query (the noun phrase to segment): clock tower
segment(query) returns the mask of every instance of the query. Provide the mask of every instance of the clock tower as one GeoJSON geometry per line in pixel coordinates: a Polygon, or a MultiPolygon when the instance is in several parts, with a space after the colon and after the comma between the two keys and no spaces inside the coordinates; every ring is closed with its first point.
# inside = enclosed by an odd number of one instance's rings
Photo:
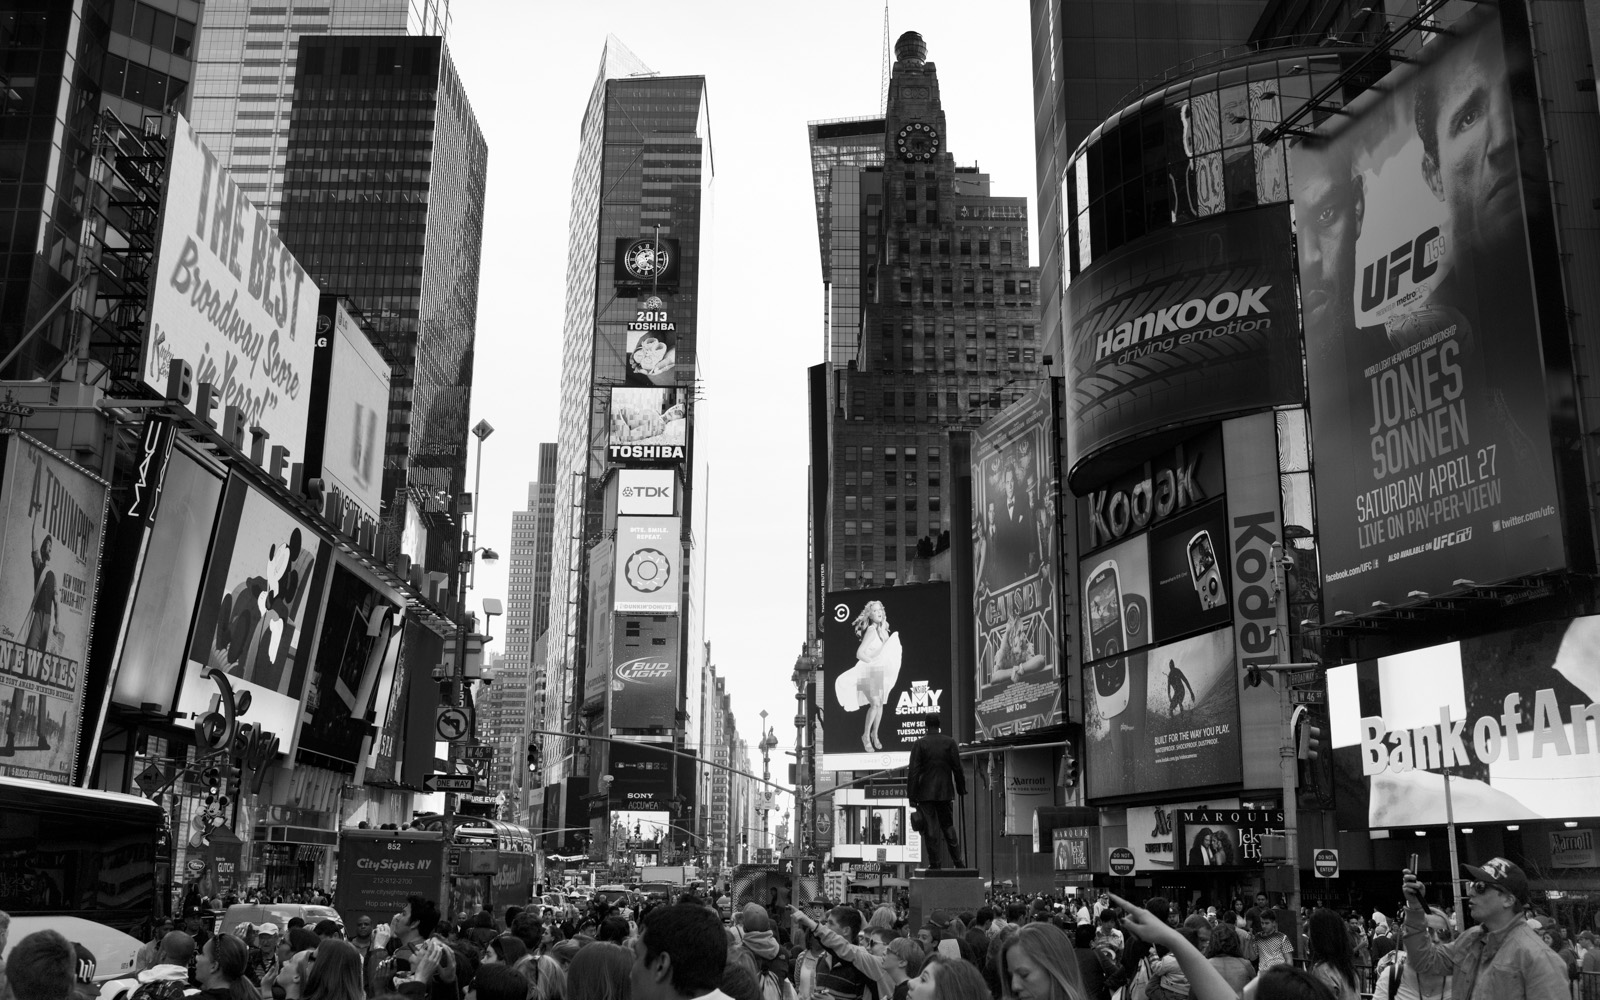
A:
{"type": "Polygon", "coordinates": [[[896,59],[892,71],[885,125],[885,186],[890,212],[896,222],[909,221],[905,208],[908,200],[927,202],[924,198],[910,199],[905,185],[914,184],[921,195],[934,188],[941,197],[933,200],[932,215],[924,204],[917,222],[932,222],[937,226],[938,202],[949,191],[954,165],[946,140],[945,115],[941,105],[936,65],[926,60],[927,46],[921,35],[913,31],[902,34],[895,44],[896,59]]]}

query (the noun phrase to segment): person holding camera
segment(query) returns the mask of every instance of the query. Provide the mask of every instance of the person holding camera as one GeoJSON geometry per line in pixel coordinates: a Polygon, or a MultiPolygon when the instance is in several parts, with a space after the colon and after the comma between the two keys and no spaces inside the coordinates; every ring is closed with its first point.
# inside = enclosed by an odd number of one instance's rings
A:
{"type": "Polygon", "coordinates": [[[1493,858],[1479,866],[1462,865],[1473,881],[1467,886],[1470,913],[1476,924],[1452,941],[1440,940],[1430,933],[1423,886],[1410,869],[1404,870],[1402,887],[1406,900],[1403,940],[1407,963],[1419,976],[1452,976],[1452,993],[1456,1000],[1566,1000],[1571,996],[1566,971],[1560,956],[1547,947],[1525,918],[1529,902],[1528,880],[1521,868],[1503,858],[1493,858]]]}

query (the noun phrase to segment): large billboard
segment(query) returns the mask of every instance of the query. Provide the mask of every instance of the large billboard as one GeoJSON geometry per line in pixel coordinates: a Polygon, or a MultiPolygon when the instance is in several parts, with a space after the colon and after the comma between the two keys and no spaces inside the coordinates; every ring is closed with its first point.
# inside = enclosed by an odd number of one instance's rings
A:
{"type": "Polygon", "coordinates": [[[676,614],[679,609],[679,595],[683,585],[681,519],[676,517],[629,517],[617,518],[613,610],[620,614],[676,614]]]}
{"type": "Polygon", "coordinates": [[[1069,323],[1066,433],[1073,462],[1070,477],[1078,491],[1102,481],[1108,453],[1118,444],[1149,433],[1204,423],[1221,416],[1301,401],[1303,397],[1290,222],[1284,206],[1269,206],[1200,220],[1151,235],[1099,259],[1071,282],[1066,294],[1069,323]]]}
{"type": "Polygon", "coordinates": [[[1178,869],[1260,869],[1263,865],[1262,836],[1284,830],[1285,816],[1283,811],[1212,808],[1208,809],[1187,809],[1178,811],[1178,834],[1176,857],[1178,869]]]}
{"type": "Polygon", "coordinates": [[[1239,694],[1234,663],[1232,629],[1228,627],[1086,666],[1084,681],[1087,793],[1094,798],[1237,783],[1240,779],[1239,694]]]}
{"type": "Polygon", "coordinates": [[[613,387],[611,391],[608,457],[610,462],[623,465],[680,464],[685,460],[687,437],[687,404],[683,389],[669,388],[613,387]]]}
{"type": "Polygon", "coordinates": [[[656,295],[649,295],[639,300],[633,319],[626,322],[626,385],[675,387],[678,383],[678,349],[680,334],[689,338],[692,332],[684,316],[685,310],[678,310],[672,301],[656,295]]]}
{"type": "Polygon", "coordinates": [[[1339,773],[1352,781],[1340,787],[1340,826],[1378,829],[1444,824],[1446,817],[1445,772],[1451,775],[1448,792],[1456,823],[1579,818],[1600,813],[1600,639],[1600,615],[1535,625],[1334,668],[1328,671],[1329,741],[1339,773]]]}
{"type": "Polygon", "coordinates": [[[1151,806],[1129,806],[1126,810],[1127,847],[1135,856],[1135,871],[1140,873],[1170,871],[1178,867],[1177,854],[1178,816],[1183,810],[1226,809],[1238,809],[1241,803],[1236,796],[1198,801],[1188,801],[1151,806]]]}
{"type": "Polygon", "coordinates": [[[911,746],[927,732],[927,717],[938,715],[947,734],[953,731],[955,709],[949,695],[952,677],[949,585],[942,582],[892,587],[829,592],[824,633],[823,769],[832,770],[869,770],[906,765],[911,746]]]}
{"type": "MultiPolygon", "coordinates": [[[[613,633],[612,593],[615,581],[614,574],[615,540],[603,537],[594,544],[587,555],[588,563],[587,623],[588,635],[585,657],[583,699],[585,703],[601,703],[608,691],[613,633]]],[[[562,656],[559,645],[556,652],[547,651],[547,657],[562,656]]]]}
{"type": "Polygon", "coordinates": [[[310,682],[302,706],[297,750],[318,755],[318,763],[331,769],[353,774],[368,735],[382,730],[386,719],[379,715],[389,709],[389,695],[403,632],[397,619],[398,605],[342,562],[334,566],[320,620],[321,624],[310,682]]]}
{"type": "Polygon", "coordinates": [[[271,435],[271,443],[299,450],[306,439],[319,288],[269,225],[266,215],[249,201],[188,121],[177,117],[164,184],[160,233],[149,307],[149,328],[143,347],[142,380],[154,390],[165,393],[170,362],[179,358],[192,366],[195,382],[216,385],[222,405],[242,408],[248,426],[260,426],[271,435]]]}
{"type": "Polygon", "coordinates": [[[10,432],[1,435],[0,522],[0,738],[0,775],[71,784],[88,677],[85,665],[99,575],[107,496],[106,484],[26,437],[10,432]]]}
{"type": "Polygon", "coordinates": [[[612,810],[643,811],[664,811],[670,809],[673,792],[674,756],[654,747],[663,745],[618,740],[610,743],[608,775],[613,779],[609,786],[609,802],[612,810]]]}
{"type": "Polygon", "coordinates": [[[390,365],[349,314],[336,295],[324,295],[319,306],[309,433],[305,445],[305,477],[324,479],[329,489],[337,489],[369,519],[378,519],[382,502],[383,454],[387,429],[391,372],[390,365]]]}
{"type": "Polygon", "coordinates": [[[670,469],[620,469],[618,473],[617,513],[623,515],[669,516],[677,513],[676,502],[678,487],[677,473],[670,469]]]}
{"type": "Polygon", "coordinates": [[[248,691],[253,702],[245,720],[278,737],[284,752],[291,752],[300,716],[300,699],[305,686],[309,648],[330,550],[317,533],[238,476],[232,476],[226,487],[191,638],[177,707],[179,719],[192,719],[206,710],[217,687],[201,673],[208,664],[226,673],[236,694],[248,691]]]}
{"type": "Polygon", "coordinates": [[[982,740],[1058,723],[1062,719],[1060,562],[1057,547],[1057,483],[1054,473],[1054,410],[1049,383],[1041,384],[982,426],[972,448],[976,663],[975,733],[982,740]]]}
{"type": "Polygon", "coordinates": [[[615,615],[611,656],[612,666],[609,686],[610,706],[610,725],[613,730],[670,729],[675,727],[678,702],[679,658],[678,616],[662,615],[649,616],[615,615]]]}
{"type": "Polygon", "coordinates": [[[152,706],[160,715],[169,713],[173,705],[217,511],[223,488],[223,479],[177,448],[171,453],[144,556],[138,584],[131,596],[125,620],[112,693],[114,703],[136,709],[152,706]]]}
{"type": "MultiPolygon", "coordinates": [[[[1496,4],[1478,7],[1334,118],[1331,134],[1292,146],[1289,160],[1296,213],[1317,488],[1316,497],[1325,614],[1355,613],[1450,590],[1461,580],[1488,583],[1565,566],[1539,327],[1534,298],[1518,148],[1534,142],[1539,111],[1527,47],[1505,45],[1496,4]]],[[[1543,149],[1521,148],[1520,157],[1542,162],[1543,149]]]]}

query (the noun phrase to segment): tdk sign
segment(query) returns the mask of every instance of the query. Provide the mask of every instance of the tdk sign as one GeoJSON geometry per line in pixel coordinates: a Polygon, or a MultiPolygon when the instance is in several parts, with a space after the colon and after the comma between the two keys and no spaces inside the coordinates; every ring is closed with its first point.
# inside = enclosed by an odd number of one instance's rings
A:
{"type": "Polygon", "coordinates": [[[677,476],[675,471],[668,469],[620,469],[618,473],[618,490],[617,511],[618,515],[655,515],[670,516],[676,513],[675,498],[677,487],[677,476]]]}

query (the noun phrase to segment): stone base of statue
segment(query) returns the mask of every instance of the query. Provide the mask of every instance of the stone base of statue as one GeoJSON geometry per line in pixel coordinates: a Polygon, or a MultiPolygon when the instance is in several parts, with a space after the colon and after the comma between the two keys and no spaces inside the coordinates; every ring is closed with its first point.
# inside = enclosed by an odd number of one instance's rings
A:
{"type": "Polygon", "coordinates": [[[975,911],[985,904],[985,892],[982,878],[976,868],[952,868],[934,869],[919,868],[914,870],[910,883],[910,921],[908,925],[914,935],[934,910],[942,909],[952,916],[967,910],[975,911]]]}

